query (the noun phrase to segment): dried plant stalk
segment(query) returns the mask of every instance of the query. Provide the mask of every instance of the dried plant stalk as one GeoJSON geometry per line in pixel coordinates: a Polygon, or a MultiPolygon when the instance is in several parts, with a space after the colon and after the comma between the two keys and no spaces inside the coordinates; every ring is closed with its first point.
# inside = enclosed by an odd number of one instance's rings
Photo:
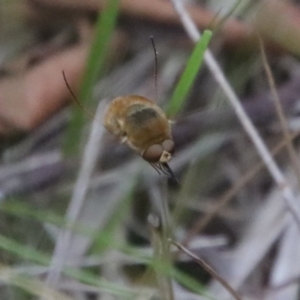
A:
{"type": "MultiPolygon", "coordinates": [[[[288,209],[292,215],[300,231],[300,212],[297,199],[295,197],[289,184],[270,153],[261,137],[255,128],[251,120],[245,111],[238,98],[215,59],[209,50],[206,50],[205,56],[204,58],[207,65],[215,79],[227,97],[235,112],[242,125],[252,141],[262,159],[266,165],[272,177],[279,187],[288,209]]],[[[174,7],[178,14],[187,33],[194,42],[196,42],[200,39],[201,35],[192,19],[186,10],[181,0],[172,0],[174,7]]]]}

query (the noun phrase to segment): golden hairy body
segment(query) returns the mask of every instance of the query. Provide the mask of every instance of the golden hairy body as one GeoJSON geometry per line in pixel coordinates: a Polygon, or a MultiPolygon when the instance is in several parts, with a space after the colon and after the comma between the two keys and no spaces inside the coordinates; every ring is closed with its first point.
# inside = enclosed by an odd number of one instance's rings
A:
{"type": "Polygon", "coordinates": [[[116,98],[109,103],[104,116],[104,125],[107,130],[119,138],[123,144],[125,143],[137,152],[159,172],[161,171],[167,174],[172,178],[174,182],[178,182],[168,164],[171,159],[175,149],[175,146],[172,137],[170,123],[165,114],[155,103],[143,97],[136,95],[130,95],[116,98]]]}
{"type": "Polygon", "coordinates": [[[130,95],[116,98],[110,103],[105,114],[104,125],[108,131],[120,138],[122,142],[126,142],[130,147],[137,151],[142,155],[144,151],[152,145],[156,144],[160,144],[167,139],[172,139],[171,134],[171,130],[169,122],[164,112],[153,102],[143,97],[135,95],[130,95]]]}

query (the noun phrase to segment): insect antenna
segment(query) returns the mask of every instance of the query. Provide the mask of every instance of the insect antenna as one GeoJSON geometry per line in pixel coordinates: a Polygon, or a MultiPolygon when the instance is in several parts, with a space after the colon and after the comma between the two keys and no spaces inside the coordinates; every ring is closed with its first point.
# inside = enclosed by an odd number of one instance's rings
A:
{"type": "Polygon", "coordinates": [[[78,106],[87,114],[94,119],[95,117],[95,115],[94,115],[85,108],[80,102],[73,91],[72,90],[67,80],[66,75],[63,69],[62,71],[63,77],[66,85],[72,97],[78,106]]]}
{"type": "Polygon", "coordinates": [[[154,40],[154,38],[151,34],[150,38],[154,52],[155,62],[154,74],[155,88],[155,103],[157,103],[158,97],[157,79],[158,75],[157,77],[158,71],[158,52],[157,52],[154,40]]]}

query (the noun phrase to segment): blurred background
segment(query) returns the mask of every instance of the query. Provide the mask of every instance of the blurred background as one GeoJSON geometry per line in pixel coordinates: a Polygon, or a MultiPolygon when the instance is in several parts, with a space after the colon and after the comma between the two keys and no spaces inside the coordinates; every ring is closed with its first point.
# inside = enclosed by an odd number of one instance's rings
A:
{"type": "MultiPolygon", "coordinates": [[[[194,48],[194,44],[186,32],[171,0],[85,0],[0,0],[0,299],[74,299],[78,300],[111,299],[239,299],[290,300],[299,299],[300,259],[300,230],[285,204],[281,192],[262,162],[254,146],[242,127],[222,90],[205,64],[201,66],[185,100],[175,114],[170,115],[176,151],[170,165],[180,183],[175,183],[163,174],[158,174],[148,163],[106,131],[102,124],[103,112],[108,102],[120,95],[136,94],[155,100],[160,107],[167,109],[172,95],[194,48]],[[232,296],[219,282],[220,278],[200,266],[198,261],[169,243],[170,238],[187,248],[213,268],[240,296],[232,296]],[[149,36],[153,36],[158,54],[157,87],[154,73],[155,59],[149,36]],[[69,85],[81,104],[76,104],[63,78],[64,71],[69,85]]],[[[296,0],[222,0],[181,0],[199,30],[209,29],[213,33],[209,47],[252,121],[281,169],[298,202],[300,177],[299,151],[300,75],[300,3],[296,0]],[[258,35],[263,42],[268,64],[263,62],[258,35]],[[265,68],[270,67],[275,84],[272,89],[265,68]],[[283,118],[279,118],[275,103],[276,91],[283,118]]]]}

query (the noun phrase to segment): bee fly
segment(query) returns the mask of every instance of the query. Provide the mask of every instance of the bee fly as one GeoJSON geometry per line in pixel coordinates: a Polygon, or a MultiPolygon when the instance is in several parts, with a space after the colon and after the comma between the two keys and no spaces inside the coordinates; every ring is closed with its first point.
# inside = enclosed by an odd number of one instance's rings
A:
{"type": "MultiPolygon", "coordinates": [[[[175,145],[172,136],[170,122],[161,108],[153,101],[141,96],[135,95],[130,95],[114,98],[108,106],[104,116],[104,125],[107,130],[119,138],[122,143],[125,143],[139,154],[148,162],[160,173],[160,171],[168,175],[174,182],[178,182],[168,163],[171,159],[175,149],[175,145]]],[[[153,37],[150,37],[154,52],[155,58],[155,86],[157,95],[157,53],[153,37]]]]}
{"type": "MultiPolygon", "coordinates": [[[[171,159],[175,149],[175,145],[172,138],[170,122],[161,108],[153,101],[141,96],[135,95],[116,97],[107,106],[104,118],[104,127],[111,133],[120,139],[121,142],[126,144],[140,155],[156,169],[158,173],[162,172],[169,176],[174,182],[178,183],[176,178],[168,163],[171,159]]],[[[66,85],[77,104],[85,111],[90,114],[80,103],[73,92],[68,83],[63,70],[63,75],[66,85]]],[[[150,36],[155,55],[155,85],[157,88],[157,52],[153,40],[150,36]]]]}
{"type": "Polygon", "coordinates": [[[158,171],[168,174],[173,180],[177,181],[173,173],[168,164],[171,159],[175,149],[175,146],[172,137],[170,123],[162,109],[153,102],[146,98],[136,95],[128,95],[130,96],[117,97],[109,104],[104,117],[104,125],[107,130],[119,138],[122,143],[126,143],[131,148],[137,152],[158,171]]]}

